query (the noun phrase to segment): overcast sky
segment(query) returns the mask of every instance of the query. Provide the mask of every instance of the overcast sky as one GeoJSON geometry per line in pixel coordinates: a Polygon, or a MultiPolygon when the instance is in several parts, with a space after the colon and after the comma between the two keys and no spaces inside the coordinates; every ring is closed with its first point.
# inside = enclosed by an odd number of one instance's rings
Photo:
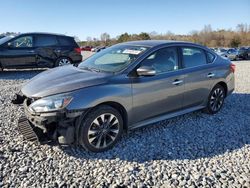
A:
{"type": "Polygon", "coordinates": [[[155,31],[159,33],[164,33],[170,31],[176,34],[187,34],[193,30],[201,30],[204,25],[211,24],[213,29],[234,29],[238,23],[250,24],[250,0],[167,0],[86,0],[18,0],[4,0],[0,2],[0,33],[9,31],[18,32],[32,32],[36,31],[47,32],[61,33],[74,36],[78,36],[81,40],[86,40],[86,36],[95,37],[99,37],[101,33],[106,32],[113,37],[125,32],[131,33],[150,32],[155,31]]]}

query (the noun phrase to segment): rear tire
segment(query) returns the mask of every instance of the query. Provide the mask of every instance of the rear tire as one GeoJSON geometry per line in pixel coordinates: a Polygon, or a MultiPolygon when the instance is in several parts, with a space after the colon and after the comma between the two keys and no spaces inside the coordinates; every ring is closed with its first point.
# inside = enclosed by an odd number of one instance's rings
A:
{"type": "Polygon", "coordinates": [[[97,107],[92,110],[84,117],[80,123],[78,142],[84,148],[89,151],[96,152],[102,152],[107,150],[113,147],[121,137],[123,130],[123,120],[121,114],[115,109],[111,107],[106,105],[102,105],[97,107]]]}
{"type": "Polygon", "coordinates": [[[209,95],[207,105],[205,109],[205,112],[209,114],[214,114],[218,112],[219,112],[222,107],[224,103],[225,95],[226,97],[225,93],[225,90],[221,85],[217,84],[212,90],[209,95]]]}
{"type": "Polygon", "coordinates": [[[72,64],[72,60],[70,58],[66,57],[61,57],[57,59],[55,65],[55,67],[61,66],[68,65],[72,64]]]}

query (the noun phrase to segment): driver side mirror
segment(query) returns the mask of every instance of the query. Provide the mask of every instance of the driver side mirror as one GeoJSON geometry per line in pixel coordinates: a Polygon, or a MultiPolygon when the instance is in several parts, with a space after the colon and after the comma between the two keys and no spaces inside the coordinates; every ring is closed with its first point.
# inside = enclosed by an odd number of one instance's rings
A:
{"type": "Polygon", "coordinates": [[[14,47],[13,43],[9,42],[10,43],[7,43],[8,48],[13,48],[14,47]]]}
{"type": "Polygon", "coordinates": [[[149,66],[142,66],[137,69],[137,74],[140,76],[152,76],[156,75],[156,71],[153,67],[149,66]]]}

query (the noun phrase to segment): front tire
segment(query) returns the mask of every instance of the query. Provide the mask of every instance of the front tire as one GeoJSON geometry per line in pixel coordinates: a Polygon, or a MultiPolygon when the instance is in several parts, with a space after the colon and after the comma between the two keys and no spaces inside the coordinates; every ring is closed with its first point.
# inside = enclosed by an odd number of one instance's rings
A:
{"type": "Polygon", "coordinates": [[[121,137],[123,130],[123,120],[121,114],[115,109],[111,107],[106,105],[102,105],[95,108],[85,116],[81,122],[79,132],[79,144],[84,148],[89,151],[96,152],[102,152],[107,150],[113,147],[121,137]]]}
{"type": "Polygon", "coordinates": [[[205,109],[205,112],[209,114],[214,114],[218,112],[219,112],[222,107],[224,103],[225,95],[225,90],[222,86],[218,84],[218,85],[215,86],[210,93],[208,99],[207,105],[205,109]]]}

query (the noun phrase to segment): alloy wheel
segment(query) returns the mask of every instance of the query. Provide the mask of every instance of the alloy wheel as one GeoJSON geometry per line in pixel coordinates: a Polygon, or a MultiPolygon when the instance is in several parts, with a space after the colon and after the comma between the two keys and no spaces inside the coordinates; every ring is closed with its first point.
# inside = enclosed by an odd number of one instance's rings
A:
{"type": "Polygon", "coordinates": [[[88,142],[95,148],[99,149],[108,147],[111,144],[115,141],[118,135],[119,131],[119,123],[118,118],[113,114],[109,113],[106,113],[102,114],[96,118],[94,120],[91,124],[88,130],[88,142]]]}
{"type": "Polygon", "coordinates": [[[66,58],[62,58],[59,62],[58,65],[61,66],[67,65],[71,64],[70,60],[66,58]]]}
{"type": "Polygon", "coordinates": [[[210,107],[214,112],[219,110],[222,106],[224,99],[224,91],[220,88],[216,88],[213,92],[210,99],[210,107]]]}

